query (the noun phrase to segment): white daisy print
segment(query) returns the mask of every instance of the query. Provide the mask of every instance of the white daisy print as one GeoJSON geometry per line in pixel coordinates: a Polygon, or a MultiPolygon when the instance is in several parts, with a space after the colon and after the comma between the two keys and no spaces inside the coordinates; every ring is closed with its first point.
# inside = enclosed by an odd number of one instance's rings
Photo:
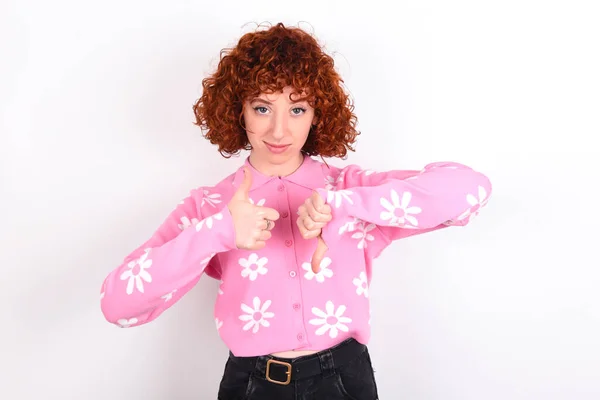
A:
{"type": "Polygon", "coordinates": [[[251,329],[254,334],[258,332],[260,326],[269,327],[270,324],[267,318],[274,318],[274,313],[267,311],[271,304],[271,300],[267,300],[261,305],[261,300],[257,297],[253,297],[253,308],[245,304],[241,304],[241,309],[247,314],[240,315],[239,318],[241,321],[248,322],[244,325],[243,330],[246,331],[251,329]]]}
{"type": "Polygon", "coordinates": [[[352,221],[347,222],[340,227],[337,234],[341,235],[346,232],[351,232],[355,230],[356,230],[356,225],[363,221],[362,220],[358,218],[354,217],[352,221]]]}
{"type": "Polygon", "coordinates": [[[489,199],[488,195],[484,187],[478,185],[478,192],[477,196],[471,194],[467,194],[466,199],[468,203],[471,207],[467,210],[460,216],[459,215],[458,220],[461,220],[466,217],[472,218],[473,216],[477,216],[482,208],[486,205],[489,199]]]}
{"type": "Polygon", "coordinates": [[[469,223],[473,217],[477,216],[482,208],[486,205],[489,199],[488,195],[486,191],[482,186],[478,186],[478,193],[477,197],[471,194],[467,194],[466,200],[470,207],[466,210],[459,216],[455,219],[444,222],[444,226],[445,225],[449,226],[457,224],[458,221],[463,222],[469,223]]]}
{"type": "Polygon", "coordinates": [[[134,284],[139,292],[144,293],[143,281],[150,283],[153,279],[147,270],[152,265],[152,260],[147,259],[149,252],[147,249],[146,251],[139,259],[131,261],[127,264],[128,269],[121,274],[120,279],[124,280],[128,279],[126,291],[129,295],[133,293],[134,284]]]}
{"type": "Polygon", "coordinates": [[[348,190],[339,190],[337,191],[328,191],[327,196],[327,203],[333,204],[335,208],[339,208],[343,200],[347,201],[350,205],[354,203],[350,197],[353,193],[352,191],[348,190]]]}
{"type": "Polygon", "coordinates": [[[264,198],[260,200],[256,203],[254,201],[251,197],[249,200],[251,204],[254,204],[258,206],[264,206],[265,202],[266,202],[266,198],[265,200],[264,198]]]}
{"type": "Polygon", "coordinates": [[[325,189],[328,190],[333,190],[336,186],[336,181],[334,177],[328,175],[328,176],[325,177],[325,189]]]}
{"type": "Polygon", "coordinates": [[[393,189],[391,189],[391,202],[384,198],[380,198],[380,203],[386,211],[381,211],[380,218],[385,221],[389,220],[389,226],[414,227],[418,226],[418,221],[412,214],[418,214],[422,212],[421,208],[414,206],[408,206],[412,198],[412,194],[409,191],[403,192],[401,202],[397,192],[393,189]],[[408,223],[412,225],[405,225],[408,223]]]}
{"type": "Polygon", "coordinates": [[[269,271],[265,266],[269,260],[266,257],[258,258],[258,254],[253,253],[247,258],[249,259],[241,258],[239,260],[239,265],[243,267],[241,274],[244,278],[248,277],[252,281],[256,280],[259,274],[264,275],[269,271]]]}
{"type": "Polygon", "coordinates": [[[214,193],[210,194],[209,190],[203,189],[204,196],[203,196],[201,204],[201,208],[206,203],[212,206],[212,207],[216,207],[216,204],[221,203],[220,196],[221,198],[221,194],[217,193],[214,193]]]}
{"type": "Polygon", "coordinates": [[[357,295],[364,295],[366,299],[367,297],[368,299],[368,285],[366,273],[364,271],[360,272],[360,273],[358,278],[354,278],[353,280],[353,284],[357,287],[356,290],[357,295]]]}
{"type": "Polygon", "coordinates": [[[130,318],[132,319],[119,319],[117,322],[119,326],[123,328],[127,328],[137,323],[139,319],[135,318],[130,318]]]}
{"type": "Polygon", "coordinates": [[[314,278],[317,282],[322,283],[325,281],[325,278],[331,278],[333,275],[333,271],[328,268],[332,261],[328,256],[322,259],[320,266],[320,270],[316,274],[312,271],[311,262],[306,262],[302,264],[302,268],[307,271],[304,275],[306,279],[311,280],[314,278]]]}
{"type": "Polygon", "coordinates": [[[197,224],[196,225],[196,231],[200,231],[205,224],[209,230],[210,229],[211,229],[213,225],[213,220],[222,220],[223,216],[222,213],[217,213],[202,220],[197,224]]]}
{"type": "Polygon", "coordinates": [[[199,223],[199,220],[196,218],[192,218],[192,220],[191,220],[186,216],[184,216],[180,218],[181,223],[177,226],[182,230],[184,230],[188,228],[193,225],[195,226],[195,225],[199,223]]]}
{"type": "Polygon", "coordinates": [[[346,305],[340,305],[336,310],[333,303],[331,301],[327,301],[325,308],[325,312],[316,307],[312,307],[313,314],[318,317],[310,320],[309,323],[313,325],[321,325],[315,332],[316,335],[322,335],[328,331],[330,338],[336,338],[339,331],[348,332],[348,328],[345,324],[351,323],[353,321],[348,317],[342,316],[346,310],[346,305]]]}
{"type": "Polygon", "coordinates": [[[177,290],[176,288],[169,293],[160,297],[163,299],[164,299],[165,302],[167,302],[171,300],[174,293],[178,291],[177,290]]]}
{"type": "Polygon", "coordinates": [[[223,323],[224,322],[218,319],[220,318],[215,318],[215,323],[217,331],[218,330],[222,327],[223,323]]]}
{"type": "Polygon", "coordinates": [[[375,224],[369,223],[368,225],[362,222],[357,225],[357,231],[351,237],[359,240],[357,246],[360,249],[364,249],[368,247],[368,242],[374,240],[374,236],[368,232],[375,228],[375,224]]]}

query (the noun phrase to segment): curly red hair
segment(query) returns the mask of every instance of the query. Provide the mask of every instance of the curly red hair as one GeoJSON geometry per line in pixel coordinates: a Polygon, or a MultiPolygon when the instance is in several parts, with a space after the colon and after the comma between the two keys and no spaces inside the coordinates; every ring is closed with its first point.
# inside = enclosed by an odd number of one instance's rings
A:
{"type": "Polygon", "coordinates": [[[309,155],[316,155],[324,157],[345,157],[348,150],[354,151],[352,145],[360,133],[356,129],[357,120],[352,101],[342,88],[343,80],[335,70],[333,58],[324,53],[316,39],[300,28],[286,27],[279,23],[266,30],[259,30],[243,35],[233,49],[222,49],[217,71],[202,81],[203,93],[193,107],[197,125],[204,131],[204,136],[213,144],[218,145],[219,151],[226,158],[250,148],[243,121],[243,104],[246,99],[265,93],[281,91],[285,86],[292,86],[296,94],[301,94],[315,110],[316,123],[312,126],[302,151],[309,155]]]}

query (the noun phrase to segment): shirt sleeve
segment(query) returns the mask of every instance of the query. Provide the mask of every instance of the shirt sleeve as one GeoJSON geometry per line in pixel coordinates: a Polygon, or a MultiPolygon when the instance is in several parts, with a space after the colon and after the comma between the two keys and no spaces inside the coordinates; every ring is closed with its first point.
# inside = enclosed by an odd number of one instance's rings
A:
{"type": "MultiPolygon", "coordinates": [[[[122,327],[142,325],[155,319],[184,295],[197,283],[207,267],[218,267],[216,254],[236,248],[234,227],[231,214],[226,206],[209,215],[203,216],[198,205],[204,195],[202,190],[195,190],[176,207],[148,240],[124,258],[121,264],[109,273],[102,284],[101,295],[101,309],[107,321],[122,327]]],[[[212,277],[218,277],[220,270],[207,271],[212,277]]]]}
{"type": "MultiPolygon", "coordinates": [[[[491,183],[487,176],[465,165],[454,162],[434,162],[426,165],[423,170],[397,170],[377,173],[362,169],[354,164],[341,170],[333,188],[316,189],[332,210],[335,219],[345,221],[346,230],[339,229],[337,233],[344,231],[350,233],[358,225],[364,230],[367,226],[370,242],[366,251],[371,258],[375,258],[392,241],[452,226],[466,226],[488,202],[492,189],[491,183]]],[[[326,232],[330,240],[335,240],[334,232],[326,232]]]]}

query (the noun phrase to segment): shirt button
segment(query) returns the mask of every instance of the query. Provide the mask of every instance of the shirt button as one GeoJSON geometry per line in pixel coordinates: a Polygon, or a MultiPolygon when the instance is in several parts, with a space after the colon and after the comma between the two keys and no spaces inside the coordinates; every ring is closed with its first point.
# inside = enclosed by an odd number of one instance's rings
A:
{"type": "Polygon", "coordinates": [[[299,303],[294,303],[293,305],[293,309],[297,311],[299,310],[301,306],[300,305],[299,303]]]}
{"type": "Polygon", "coordinates": [[[285,218],[287,218],[289,214],[287,213],[289,212],[285,211],[282,213],[282,217],[285,218]]]}
{"type": "Polygon", "coordinates": [[[293,278],[296,277],[296,272],[294,271],[290,271],[289,275],[293,278]]]}
{"type": "Polygon", "coordinates": [[[292,245],[292,241],[290,240],[286,240],[285,243],[286,246],[289,247],[292,245]]]}
{"type": "Polygon", "coordinates": [[[280,184],[282,185],[279,185],[277,189],[281,192],[282,191],[284,191],[285,187],[284,189],[284,185],[280,184]]]}
{"type": "Polygon", "coordinates": [[[300,342],[301,341],[304,339],[304,335],[301,333],[300,332],[297,336],[297,338],[300,342]]]}

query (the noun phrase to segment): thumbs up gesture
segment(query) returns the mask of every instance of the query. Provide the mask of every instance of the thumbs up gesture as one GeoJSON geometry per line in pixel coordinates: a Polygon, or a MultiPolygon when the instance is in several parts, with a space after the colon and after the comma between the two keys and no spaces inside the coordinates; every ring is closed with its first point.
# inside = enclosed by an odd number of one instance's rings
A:
{"type": "Polygon", "coordinates": [[[267,207],[257,206],[251,203],[249,197],[249,193],[252,183],[252,179],[251,172],[244,166],[244,180],[232,197],[227,206],[232,216],[235,232],[236,245],[239,249],[256,250],[263,249],[266,245],[266,241],[271,238],[271,231],[275,225],[275,221],[279,219],[279,213],[274,209],[267,207]]]}
{"type": "Polygon", "coordinates": [[[306,239],[318,238],[317,248],[311,260],[311,266],[314,273],[319,272],[320,264],[328,248],[321,236],[322,229],[332,218],[331,210],[330,206],[326,204],[318,192],[313,191],[312,195],[298,208],[298,215],[297,224],[302,235],[306,239]]]}

